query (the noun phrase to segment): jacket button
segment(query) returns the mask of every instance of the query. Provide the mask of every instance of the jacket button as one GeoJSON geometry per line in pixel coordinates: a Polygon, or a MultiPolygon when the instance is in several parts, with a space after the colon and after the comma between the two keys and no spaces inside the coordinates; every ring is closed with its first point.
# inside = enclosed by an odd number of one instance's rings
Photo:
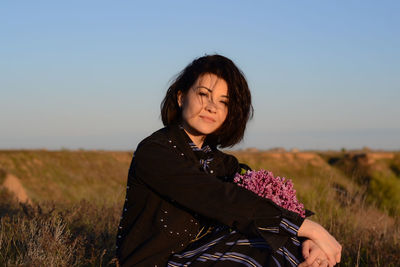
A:
{"type": "Polygon", "coordinates": [[[213,174],[215,172],[212,170],[210,170],[210,173],[213,174]]]}

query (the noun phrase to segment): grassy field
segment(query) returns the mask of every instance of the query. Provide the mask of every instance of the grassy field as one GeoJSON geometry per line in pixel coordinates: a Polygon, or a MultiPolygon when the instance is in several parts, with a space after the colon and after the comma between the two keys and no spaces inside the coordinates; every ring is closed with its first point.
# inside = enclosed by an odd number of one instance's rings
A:
{"type": "MultiPolygon", "coordinates": [[[[126,179],[132,152],[76,151],[60,151],[28,150],[26,151],[0,151],[0,199],[0,266],[115,266],[114,242],[124,197],[126,179]],[[24,197],[27,204],[18,203],[24,197]]],[[[293,180],[299,198],[307,208],[317,213],[311,218],[326,227],[339,241],[343,246],[342,266],[399,266],[400,258],[400,180],[400,153],[362,151],[342,152],[332,151],[318,152],[279,152],[249,150],[245,151],[227,151],[233,154],[241,161],[256,169],[262,168],[293,180]]]]}

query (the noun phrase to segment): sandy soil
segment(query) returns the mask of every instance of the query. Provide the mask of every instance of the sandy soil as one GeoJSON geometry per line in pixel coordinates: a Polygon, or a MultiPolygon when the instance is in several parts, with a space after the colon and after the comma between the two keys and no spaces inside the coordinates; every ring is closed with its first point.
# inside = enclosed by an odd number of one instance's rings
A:
{"type": "Polygon", "coordinates": [[[32,203],[25,190],[19,179],[15,176],[11,174],[7,174],[3,184],[4,187],[6,188],[16,196],[19,202],[25,203],[32,204],[32,203]]]}

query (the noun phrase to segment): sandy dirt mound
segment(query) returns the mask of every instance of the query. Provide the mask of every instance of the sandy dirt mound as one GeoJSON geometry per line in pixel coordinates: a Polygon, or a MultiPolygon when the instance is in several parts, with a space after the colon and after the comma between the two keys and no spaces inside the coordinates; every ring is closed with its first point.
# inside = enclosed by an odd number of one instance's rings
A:
{"type": "Polygon", "coordinates": [[[391,160],[393,159],[395,155],[394,153],[386,152],[377,152],[373,153],[366,153],[367,161],[368,159],[368,164],[372,165],[373,164],[378,160],[387,159],[391,160]]]}
{"type": "Polygon", "coordinates": [[[15,176],[11,174],[7,174],[3,184],[4,187],[11,192],[16,196],[19,202],[25,203],[32,204],[32,203],[27,194],[24,188],[19,179],[15,176]]]}

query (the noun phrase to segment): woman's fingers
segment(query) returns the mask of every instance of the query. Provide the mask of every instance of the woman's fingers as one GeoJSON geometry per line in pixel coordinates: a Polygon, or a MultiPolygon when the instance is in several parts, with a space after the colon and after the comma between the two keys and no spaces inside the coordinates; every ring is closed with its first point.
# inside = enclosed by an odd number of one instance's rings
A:
{"type": "Polygon", "coordinates": [[[315,261],[309,266],[314,267],[319,267],[320,266],[318,262],[319,261],[315,261]]]}
{"type": "Polygon", "coordinates": [[[341,259],[341,255],[342,247],[339,243],[339,251],[336,255],[336,258],[335,259],[337,263],[339,263],[341,259]]]}
{"type": "Polygon", "coordinates": [[[306,259],[307,260],[309,256],[310,252],[310,244],[309,240],[307,240],[303,242],[302,245],[302,252],[304,259],[306,259]]]}
{"type": "Polygon", "coordinates": [[[330,259],[329,257],[329,262],[328,260],[330,266],[335,266],[337,262],[338,263],[339,263],[341,259],[341,256],[342,246],[332,237],[334,240],[335,241],[333,250],[334,252],[333,256],[330,259]]]}
{"type": "Polygon", "coordinates": [[[336,261],[334,257],[330,254],[329,254],[327,259],[329,264],[333,266],[336,264],[336,261]]]}
{"type": "Polygon", "coordinates": [[[301,266],[315,267],[328,265],[327,266],[331,267],[336,264],[334,263],[331,265],[328,260],[327,255],[313,240],[308,239],[302,243],[302,253],[305,259],[305,264],[304,262],[301,266]]]}
{"type": "Polygon", "coordinates": [[[340,244],[327,232],[326,231],[327,236],[326,237],[322,237],[321,240],[316,241],[316,242],[326,254],[327,256],[328,262],[330,266],[333,266],[338,262],[337,259],[341,260],[340,259],[340,255],[337,254],[340,253],[340,244]]]}
{"type": "Polygon", "coordinates": [[[321,236],[316,240],[315,241],[321,248],[326,254],[328,259],[328,262],[330,266],[334,266],[337,262],[340,262],[341,254],[341,246],[333,236],[331,235],[325,230],[326,231],[323,231],[321,236]]]}
{"type": "Polygon", "coordinates": [[[328,267],[329,265],[328,261],[329,260],[325,259],[316,258],[316,259],[311,266],[310,264],[309,266],[314,267],[328,267]]]}
{"type": "Polygon", "coordinates": [[[314,262],[311,264],[309,264],[305,261],[298,265],[298,267],[332,267],[329,264],[328,260],[326,259],[322,259],[316,258],[314,262]]]}
{"type": "Polygon", "coordinates": [[[322,260],[319,266],[322,267],[328,267],[329,265],[328,261],[327,260],[327,259],[323,260],[322,260]]]}
{"type": "Polygon", "coordinates": [[[319,266],[317,259],[320,255],[321,257],[321,250],[317,249],[313,249],[315,248],[313,246],[311,249],[311,253],[310,251],[309,256],[306,260],[306,262],[310,265],[314,267],[315,264],[313,263],[317,263],[316,267],[317,266],[319,266]]]}

